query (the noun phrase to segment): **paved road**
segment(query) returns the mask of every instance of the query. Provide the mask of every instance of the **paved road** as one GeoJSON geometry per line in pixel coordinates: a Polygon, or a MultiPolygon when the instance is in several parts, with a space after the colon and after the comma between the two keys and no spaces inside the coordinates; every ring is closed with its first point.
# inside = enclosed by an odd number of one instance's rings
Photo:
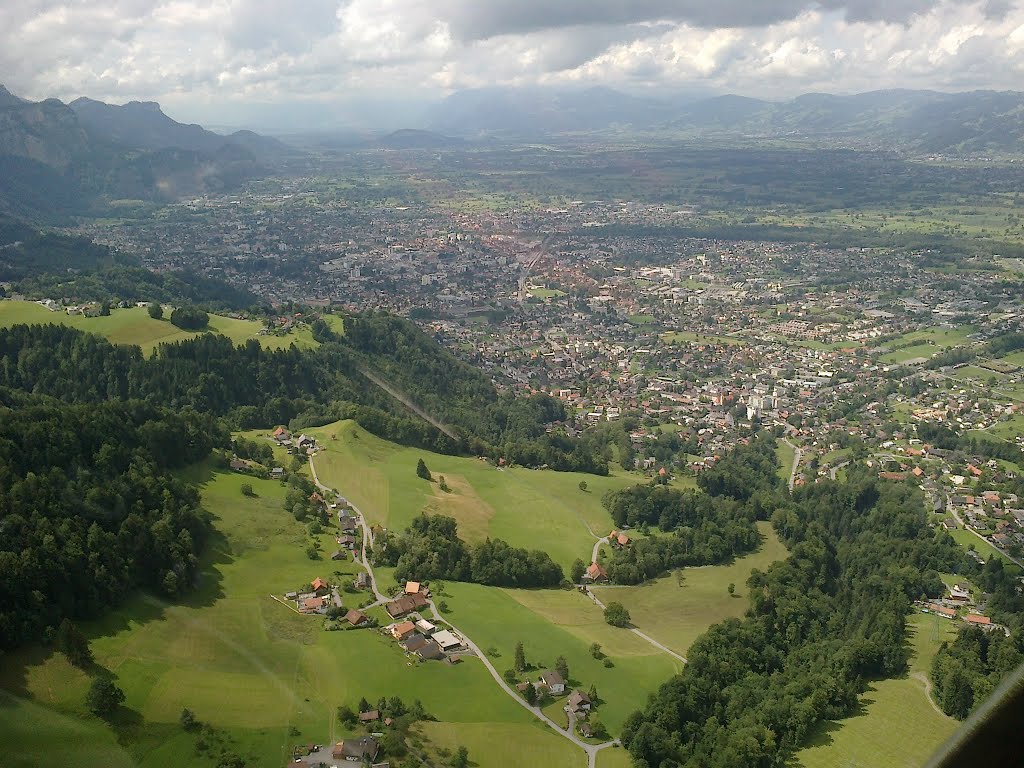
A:
{"type": "MultiPolygon", "coordinates": [[[[539,709],[530,705],[514,690],[506,682],[483,652],[465,632],[440,615],[432,599],[427,601],[434,619],[447,623],[455,633],[462,637],[465,645],[473,651],[482,662],[489,673],[502,690],[518,704],[545,723],[557,733],[585,751],[588,758],[588,768],[595,768],[597,752],[618,743],[618,739],[595,745],[584,742],[573,733],[562,728],[539,709]]],[[[373,569],[366,556],[366,547],[368,542],[372,547],[372,533],[361,511],[349,501],[360,521],[364,534],[361,555],[363,564],[369,575],[373,592],[379,603],[389,601],[388,597],[379,591],[373,569]]],[[[321,491],[333,491],[318,480],[312,455],[308,461],[314,482],[321,491]]]]}
{"type": "Polygon", "coordinates": [[[848,460],[841,463],[830,468],[829,472],[832,480],[836,480],[838,471],[849,465],[850,462],[848,460]]]}

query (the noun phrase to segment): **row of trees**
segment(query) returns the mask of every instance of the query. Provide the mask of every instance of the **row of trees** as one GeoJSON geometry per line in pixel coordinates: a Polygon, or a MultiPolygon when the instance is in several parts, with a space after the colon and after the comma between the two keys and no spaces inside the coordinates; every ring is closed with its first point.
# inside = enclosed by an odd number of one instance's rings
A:
{"type": "Polygon", "coordinates": [[[907,664],[905,618],[917,596],[942,593],[938,571],[956,572],[969,567],[963,553],[946,533],[933,533],[926,524],[922,493],[911,485],[886,484],[868,475],[856,475],[846,484],[822,483],[798,492],[792,500],[781,500],[771,520],[792,553],[765,572],[755,570],[747,582],[750,606],[744,619],[731,619],[713,627],[692,646],[685,670],[661,687],[644,710],[629,716],[621,737],[637,765],[763,766],[780,764],[802,745],[817,722],[849,715],[869,680],[899,675],[907,664]]]}
{"type": "Polygon", "coordinates": [[[451,517],[420,515],[401,536],[379,535],[375,543],[375,564],[395,567],[397,580],[415,579],[419,580],[446,579],[506,587],[550,587],[560,585],[564,579],[562,569],[546,552],[513,547],[499,539],[490,539],[475,545],[468,545],[458,537],[457,522],[451,517]]]}

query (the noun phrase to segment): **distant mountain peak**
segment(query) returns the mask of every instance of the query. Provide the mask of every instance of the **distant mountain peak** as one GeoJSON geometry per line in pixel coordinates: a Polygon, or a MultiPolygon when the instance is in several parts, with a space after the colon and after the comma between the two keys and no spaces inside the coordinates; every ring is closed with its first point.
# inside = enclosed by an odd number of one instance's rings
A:
{"type": "Polygon", "coordinates": [[[2,84],[0,84],[0,107],[23,103],[25,103],[25,100],[13,94],[2,84]]]}

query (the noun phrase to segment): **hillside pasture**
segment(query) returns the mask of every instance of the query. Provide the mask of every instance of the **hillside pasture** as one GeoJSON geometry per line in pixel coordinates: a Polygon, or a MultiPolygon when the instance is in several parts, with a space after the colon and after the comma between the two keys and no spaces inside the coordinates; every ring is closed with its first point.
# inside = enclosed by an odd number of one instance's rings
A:
{"type": "MultiPolygon", "coordinates": [[[[183,472],[183,478],[199,485],[204,505],[213,515],[217,532],[204,552],[200,588],[177,605],[149,594],[136,594],[98,621],[83,624],[98,665],[114,674],[127,699],[111,727],[84,710],[87,675],[69,666],[62,656],[43,649],[26,649],[6,656],[0,674],[0,743],[24,745],[22,753],[5,752],[4,765],[62,764],[123,766],[209,766],[209,758],[196,755],[193,736],[182,731],[177,719],[185,706],[221,732],[248,766],[281,766],[295,743],[323,742],[345,735],[335,720],[336,706],[384,696],[421,700],[426,709],[461,739],[460,724],[476,725],[478,733],[505,726],[514,729],[522,755],[549,755],[560,764],[574,764],[573,748],[555,734],[533,725],[533,718],[500,690],[478,660],[455,665],[409,662],[393,641],[372,630],[324,632],[321,617],[302,616],[270,597],[299,587],[316,576],[351,575],[359,568],[352,562],[311,561],[305,553],[309,533],[283,509],[284,484],[216,470],[208,464],[183,472]],[[241,483],[251,483],[255,497],[242,496],[241,483]]],[[[500,749],[492,756],[474,756],[480,766],[500,768],[511,764],[500,749]]],[[[319,538],[325,552],[332,539],[326,534],[319,538]]],[[[355,604],[366,596],[344,596],[355,604]]]]}
{"type": "Polygon", "coordinates": [[[871,682],[862,698],[859,710],[850,718],[825,723],[812,735],[808,747],[797,754],[797,764],[803,768],[843,768],[854,764],[880,768],[915,768],[925,764],[930,756],[957,728],[959,722],[939,712],[930,699],[926,680],[933,658],[942,642],[950,642],[955,638],[956,624],[937,616],[917,613],[908,620],[909,643],[912,651],[908,674],[903,678],[871,682]]]}
{"type": "MultiPolygon", "coordinates": [[[[169,323],[170,308],[165,306],[165,319],[157,320],[150,317],[147,308],[112,309],[109,316],[89,317],[68,314],[62,311],[52,311],[34,302],[0,301],[0,328],[20,324],[39,324],[62,325],[103,336],[115,344],[140,346],[144,354],[150,355],[160,343],[171,343],[196,337],[200,333],[183,330],[169,323]]],[[[237,345],[254,338],[267,349],[285,348],[294,343],[301,347],[317,346],[307,327],[284,335],[259,335],[263,326],[259,322],[211,314],[209,318],[209,331],[226,336],[237,345]]]]}
{"type": "Polygon", "coordinates": [[[610,601],[620,602],[629,610],[633,625],[659,642],[684,656],[695,639],[712,625],[731,617],[741,617],[747,607],[745,582],[754,568],[765,570],[774,562],[787,557],[787,550],[768,522],[760,522],[757,526],[763,538],[759,550],[728,565],[686,568],[676,573],[639,586],[621,587],[592,587],[593,592],[606,604],[610,601]],[[729,596],[727,589],[729,583],[736,584],[735,596],[729,596]]]}
{"type": "Polygon", "coordinates": [[[461,536],[472,543],[488,537],[500,538],[515,546],[544,550],[566,569],[577,558],[588,559],[597,535],[606,535],[613,523],[600,501],[605,490],[625,487],[644,480],[638,475],[617,471],[608,477],[519,468],[499,468],[480,458],[449,456],[397,445],[379,439],[349,420],[313,430],[324,450],[314,459],[320,481],[354,501],[371,523],[402,531],[420,513],[449,515],[458,521],[461,536]],[[414,468],[421,457],[434,477],[432,482],[417,478],[414,468]],[[440,491],[439,476],[444,476],[451,492],[440,491]],[[580,481],[587,483],[587,491],[579,488],[580,481]]]}

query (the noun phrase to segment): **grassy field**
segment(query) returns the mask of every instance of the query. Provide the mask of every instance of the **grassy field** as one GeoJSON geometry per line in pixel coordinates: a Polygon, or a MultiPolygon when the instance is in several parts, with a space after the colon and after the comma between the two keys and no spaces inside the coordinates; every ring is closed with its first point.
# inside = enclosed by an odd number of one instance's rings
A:
{"type": "Polygon", "coordinates": [[[730,565],[682,569],[682,584],[674,574],[637,587],[597,587],[593,590],[604,603],[613,600],[623,603],[629,611],[634,624],[646,634],[684,656],[694,640],[710,626],[727,618],[742,616],[747,607],[745,583],[753,567],[765,570],[773,562],[786,557],[787,551],[769,524],[764,522],[758,524],[764,541],[757,552],[737,560],[730,565]],[[731,597],[726,590],[729,583],[736,584],[736,595],[731,597]]]}
{"type": "Polygon", "coordinates": [[[919,358],[929,359],[942,350],[942,348],[929,343],[922,343],[903,348],[886,354],[881,357],[882,361],[888,363],[900,363],[919,358]]]}
{"type": "Polygon", "coordinates": [[[798,754],[798,764],[804,768],[844,768],[855,765],[876,768],[916,768],[923,765],[940,744],[954,732],[958,723],[935,709],[928,697],[924,680],[941,642],[952,640],[955,635],[955,623],[934,616],[917,613],[908,620],[912,652],[909,674],[904,678],[871,683],[858,713],[842,721],[825,723],[814,736],[809,746],[798,754]]]}
{"type": "Polygon", "coordinates": [[[282,508],[283,485],[200,467],[186,473],[187,479],[200,483],[204,505],[215,514],[218,533],[204,556],[202,585],[184,604],[170,605],[150,595],[136,595],[99,621],[84,625],[98,664],[114,673],[128,698],[113,728],[86,713],[82,704],[88,678],[58,656],[35,648],[6,656],[0,672],[0,743],[24,745],[20,754],[5,750],[3,765],[22,766],[48,764],[169,766],[209,766],[209,759],[195,756],[193,738],[176,724],[183,706],[222,731],[249,766],[281,766],[291,745],[343,736],[333,718],[336,706],[393,695],[421,699],[427,710],[460,739],[496,727],[516,733],[516,744],[487,756],[478,752],[473,761],[498,768],[517,765],[514,755],[549,755],[558,765],[573,765],[575,759],[560,737],[535,726],[532,718],[498,689],[481,664],[471,660],[457,666],[408,663],[393,643],[373,631],[323,632],[320,619],[301,616],[271,599],[270,594],[292,589],[318,575],[355,572],[354,563],[310,562],[304,551],[309,536],[282,508]],[[258,496],[252,500],[241,495],[241,482],[250,482],[258,496]]]}
{"type": "Polygon", "coordinates": [[[641,480],[640,476],[619,472],[607,477],[516,468],[498,469],[482,459],[440,455],[383,441],[349,421],[311,430],[325,448],[315,459],[320,480],[353,500],[372,522],[400,531],[422,512],[449,515],[458,521],[461,536],[472,543],[490,536],[503,539],[513,545],[544,550],[566,568],[577,558],[588,559],[595,540],[588,527],[599,535],[606,535],[613,523],[599,500],[604,491],[631,485],[641,480]],[[428,482],[415,477],[416,462],[422,457],[436,480],[443,475],[452,492],[441,492],[438,482],[428,482]],[[580,481],[588,483],[586,492],[578,488],[580,481]]]}
{"type": "Polygon", "coordinates": [[[788,483],[791,474],[795,456],[795,449],[781,440],[778,440],[776,444],[776,453],[779,463],[777,474],[780,479],[788,483]]]}
{"type": "Polygon", "coordinates": [[[627,751],[620,747],[611,747],[599,751],[597,755],[596,768],[632,768],[632,762],[627,751]]]}
{"type": "Polygon", "coordinates": [[[559,655],[566,657],[570,672],[570,681],[586,690],[595,684],[601,702],[596,711],[611,733],[617,734],[626,717],[645,703],[647,695],[682,667],[680,663],[630,632],[611,627],[604,622],[602,612],[591,599],[573,590],[507,590],[460,583],[446,583],[444,599],[452,609],[447,618],[470,635],[482,649],[497,649],[499,656],[492,656],[492,662],[499,671],[511,668],[516,642],[523,642],[527,663],[534,668],[527,674],[534,681],[544,669],[551,669],[559,655]],[[609,668],[592,656],[589,649],[596,642],[615,665],[609,668]]]}
{"type": "Polygon", "coordinates": [[[1007,563],[1013,562],[1006,554],[988,542],[981,539],[973,533],[961,528],[949,532],[952,537],[966,549],[969,545],[973,545],[975,550],[987,560],[992,554],[1007,563]]]}
{"type": "MultiPolygon", "coordinates": [[[[179,341],[195,337],[198,333],[181,330],[166,320],[156,320],[150,317],[146,308],[113,309],[109,316],[88,318],[80,315],[69,315],[64,312],[53,312],[33,302],[0,301],[0,327],[22,324],[59,324],[104,336],[114,344],[139,345],[145,354],[150,354],[160,343],[179,341]]],[[[282,336],[260,336],[261,322],[231,318],[218,315],[210,315],[210,331],[229,337],[236,345],[255,338],[267,349],[285,348],[294,343],[301,347],[316,346],[309,330],[305,329],[282,336]]]]}

